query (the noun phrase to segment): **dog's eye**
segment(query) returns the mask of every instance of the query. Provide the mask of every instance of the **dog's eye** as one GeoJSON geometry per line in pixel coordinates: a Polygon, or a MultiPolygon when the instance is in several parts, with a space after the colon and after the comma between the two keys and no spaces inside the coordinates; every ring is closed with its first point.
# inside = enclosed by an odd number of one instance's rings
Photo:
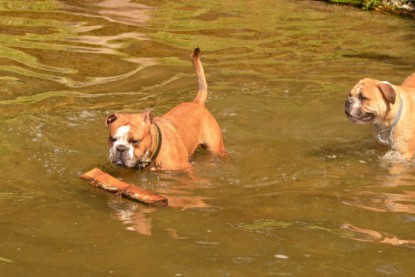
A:
{"type": "Polygon", "coordinates": [[[130,140],[129,142],[134,145],[137,145],[141,142],[138,140],[130,140]]]}
{"type": "Polygon", "coordinates": [[[361,94],[359,96],[360,100],[367,100],[369,99],[365,96],[361,94]]]}
{"type": "Polygon", "coordinates": [[[115,138],[110,136],[109,139],[108,137],[109,142],[113,143],[114,142],[118,139],[115,138]]]}

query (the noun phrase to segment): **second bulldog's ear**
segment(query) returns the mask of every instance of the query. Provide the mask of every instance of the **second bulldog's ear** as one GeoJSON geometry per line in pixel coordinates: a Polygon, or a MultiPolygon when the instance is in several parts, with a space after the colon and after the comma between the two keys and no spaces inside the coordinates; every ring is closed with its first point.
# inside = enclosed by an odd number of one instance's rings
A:
{"type": "Polygon", "coordinates": [[[152,111],[144,111],[146,112],[142,112],[143,120],[144,118],[145,123],[150,124],[154,123],[153,122],[153,116],[151,112],[152,111]]]}
{"type": "Polygon", "coordinates": [[[110,124],[117,120],[117,114],[113,114],[111,115],[106,118],[106,122],[104,123],[106,123],[106,127],[108,128],[110,124]]]}
{"type": "Polygon", "coordinates": [[[385,81],[384,82],[380,82],[380,83],[378,86],[379,88],[386,100],[392,104],[394,104],[396,100],[396,93],[395,89],[391,83],[385,81]]]}

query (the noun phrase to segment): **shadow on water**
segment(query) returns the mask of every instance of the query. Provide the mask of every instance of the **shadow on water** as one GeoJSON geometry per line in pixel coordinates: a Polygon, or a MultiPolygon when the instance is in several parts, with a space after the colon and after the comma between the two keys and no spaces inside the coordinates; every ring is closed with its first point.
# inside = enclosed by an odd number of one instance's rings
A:
{"type": "Polygon", "coordinates": [[[367,60],[376,60],[380,62],[388,63],[398,65],[410,65],[414,64],[414,60],[408,60],[407,58],[399,56],[393,56],[385,54],[378,53],[372,52],[366,52],[368,53],[350,54],[344,54],[343,56],[347,58],[355,58],[367,60]]]}

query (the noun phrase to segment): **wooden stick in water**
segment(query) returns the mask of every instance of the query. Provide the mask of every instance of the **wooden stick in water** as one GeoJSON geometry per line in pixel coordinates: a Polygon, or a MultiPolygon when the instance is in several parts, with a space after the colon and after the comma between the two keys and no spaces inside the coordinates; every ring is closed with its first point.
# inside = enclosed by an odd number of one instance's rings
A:
{"type": "Polygon", "coordinates": [[[125,197],[145,203],[151,206],[161,206],[163,207],[168,206],[168,199],[162,196],[149,191],[131,184],[126,183],[117,179],[106,173],[97,168],[95,168],[90,171],[85,173],[80,176],[81,178],[90,182],[90,184],[97,187],[107,191],[125,196],[125,197]]]}

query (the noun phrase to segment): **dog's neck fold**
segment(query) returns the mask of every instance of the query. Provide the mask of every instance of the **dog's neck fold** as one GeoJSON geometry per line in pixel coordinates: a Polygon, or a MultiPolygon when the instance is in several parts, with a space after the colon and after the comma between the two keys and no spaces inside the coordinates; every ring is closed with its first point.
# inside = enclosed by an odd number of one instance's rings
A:
{"type": "Polygon", "coordinates": [[[150,127],[151,143],[144,156],[142,160],[140,161],[138,166],[141,168],[145,168],[149,166],[157,157],[160,151],[161,146],[162,142],[162,136],[161,131],[159,127],[156,123],[152,123],[150,127]],[[154,131],[151,130],[153,129],[154,131]]]}
{"type": "Polygon", "coordinates": [[[376,134],[376,138],[380,144],[388,146],[393,146],[394,144],[394,131],[401,117],[403,110],[403,102],[402,95],[399,95],[399,103],[394,103],[399,105],[398,111],[393,115],[394,114],[389,114],[386,116],[391,118],[381,123],[373,123],[373,125],[375,129],[376,134]]]}

